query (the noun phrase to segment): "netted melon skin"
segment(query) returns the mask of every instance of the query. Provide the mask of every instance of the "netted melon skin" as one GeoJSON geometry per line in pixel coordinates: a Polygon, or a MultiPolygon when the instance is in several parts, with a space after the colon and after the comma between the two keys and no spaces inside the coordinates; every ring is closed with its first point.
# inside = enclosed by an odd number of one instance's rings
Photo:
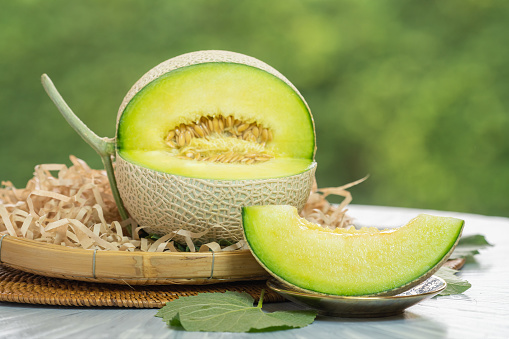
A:
{"type": "Polygon", "coordinates": [[[255,205],[293,205],[300,211],[308,199],[313,182],[316,168],[315,162],[309,170],[299,174],[282,178],[247,180],[218,180],[191,178],[160,172],[139,166],[125,161],[117,153],[115,175],[120,194],[125,207],[133,219],[149,233],[164,235],[173,231],[186,230],[193,232],[209,231],[198,240],[204,242],[223,240],[236,241],[243,239],[241,207],[255,205]]]}

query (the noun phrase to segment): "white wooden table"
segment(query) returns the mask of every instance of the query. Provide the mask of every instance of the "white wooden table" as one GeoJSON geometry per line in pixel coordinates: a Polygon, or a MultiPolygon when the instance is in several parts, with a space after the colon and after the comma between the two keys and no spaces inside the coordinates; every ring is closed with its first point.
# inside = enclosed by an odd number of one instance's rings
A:
{"type": "MultiPolygon", "coordinates": [[[[410,308],[401,315],[387,318],[365,319],[346,319],[318,316],[314,323],[305,328],[285,331],[251,334],[187,332],[170,329],[160,318],[153,317],[157,310],[152,309],[91,308],[50,306],[9,303],[0,303],[0,338],[205,338],[359,338],[509,338],[509,218],[493,217],[459,213],[383,207],[352,205],[349,212],[361,225],[400,226],[420,212],[463,218],[466,222],[464,235],[483,234],[494,247],[484,250],[476,258],[476,262],[466,264],[459,275],[472,283],[472,287],[462,295],[440,297],[423,302],[410,308]]],[[[263,308],[268,311],[298,309],[299,307],[289,302],[274,304],[265,304],[263,308]]]]}

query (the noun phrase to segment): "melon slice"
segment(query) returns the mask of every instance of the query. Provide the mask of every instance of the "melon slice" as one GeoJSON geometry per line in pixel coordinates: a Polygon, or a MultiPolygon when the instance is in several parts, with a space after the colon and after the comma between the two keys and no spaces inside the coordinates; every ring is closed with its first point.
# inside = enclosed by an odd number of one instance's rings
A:
{"type": "Polygon", "coordinates": [[[422,214],[413,219],[406,225],[399,228],[381,231],[375,228],[365,228],[358,230],[354,228],[330,230],[301,218],[296,209],[290,206],[253,206],[243,208],[243,221],[245,237],[254,256],[267,271],[279,280],[296,288],[327,294],[352,296],[365,295],[395,295],[420,283],[432,275],[448,258],[459,240],[464,224],[463,220],[422,214]]]}

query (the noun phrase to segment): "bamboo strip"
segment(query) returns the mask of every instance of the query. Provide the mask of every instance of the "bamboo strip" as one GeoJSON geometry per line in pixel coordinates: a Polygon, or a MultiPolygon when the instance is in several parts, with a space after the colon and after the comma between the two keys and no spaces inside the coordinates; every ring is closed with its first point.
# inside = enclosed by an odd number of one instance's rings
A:
{"type": "Polygon", "coordinates": [[[133,252],[97,251],[95,255],[95,273],[94,269],[94,251],[82,249],[37,242],[37,241],[8,236],[2,240],[1,249],[1,258],[2,264],[27,272],[34,273],[46,276],[86,281],[127,284],[208,284],[227,281],[235,281],[265,279],[269,276],[264,269],[259,265],[248,250],[231,251],[214,253],[210,252],[165,252],[161,253],[149,252],[133,252]]]}

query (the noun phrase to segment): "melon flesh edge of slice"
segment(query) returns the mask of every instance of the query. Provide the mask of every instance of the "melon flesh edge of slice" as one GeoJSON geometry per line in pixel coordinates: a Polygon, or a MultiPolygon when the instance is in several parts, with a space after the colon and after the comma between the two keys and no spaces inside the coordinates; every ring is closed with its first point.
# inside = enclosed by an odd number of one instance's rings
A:
{"type": "Polygon", "coordinates": [[[373,230],[344,230],[332,231],[299,217],[297,210],[290,206],[252,206],[243,208],[243,224],[245,238],[255,258],[269,273],[280,281],[298,290],[309,291],[333,295],[353,296],[396,295],[423,282],[439,269],[452,253],[460,238],[464,223],[459,219],[421,214],[402,227],[383,231],[373,230]]]}
{"type": "Polygon", "coordinates": [[[312,163],[308,169],[295,175],[277,178],[253,180],[217,180],[193,178],[161,172],[135,165],[125,160],[117,153],[115,175],[122,200],[131,217],[149,233],[164,235],[174,231],[184,230],[196,233],[207,231],[205,235],[199,238],[201,242],[217,241],[222,239],[235,242],[243,239],[241,206],[258,204],[293,205],[300,211],[308,199],[314,178],[317,163],[312,163]]]}

